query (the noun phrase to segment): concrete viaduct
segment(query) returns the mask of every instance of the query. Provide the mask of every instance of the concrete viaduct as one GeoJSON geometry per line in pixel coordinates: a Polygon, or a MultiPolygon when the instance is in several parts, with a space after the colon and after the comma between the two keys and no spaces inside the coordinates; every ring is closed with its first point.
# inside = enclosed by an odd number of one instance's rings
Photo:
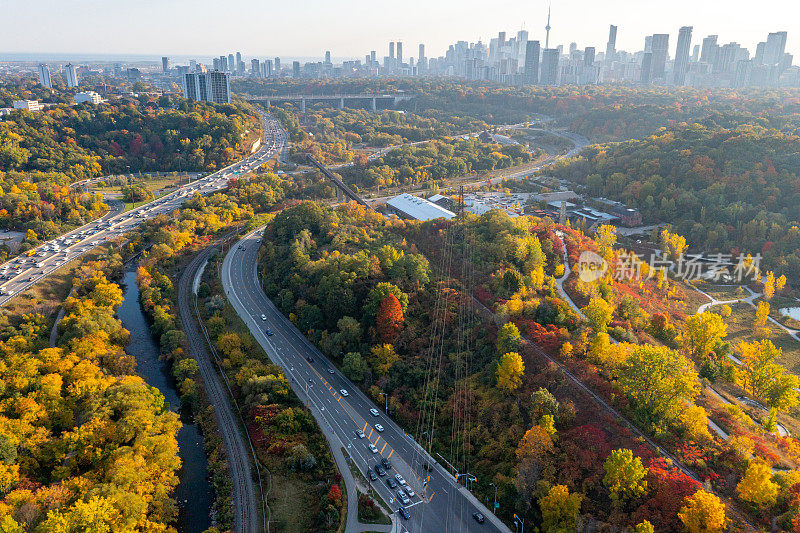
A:
{"type": "Polygon", "coordinates": [[[372,110],[377,111],[377,101],[388,102],[392,103],[389,105],[396,106],[400,101],[411,100],[412,96],[402,95],[349,94],[315,95],[309,94],[298,94],[294,95],[272,96],[252,96],[246,97],[247,101],[254,102],[264,103],[269,107],[275,102],[300,102],[301,113],[305,113],[306,109],[306,102],[329,101],[338,101],[338,105],[340,109],[345,107],[346,101],[351,100],[370,101],[372,110]]]}

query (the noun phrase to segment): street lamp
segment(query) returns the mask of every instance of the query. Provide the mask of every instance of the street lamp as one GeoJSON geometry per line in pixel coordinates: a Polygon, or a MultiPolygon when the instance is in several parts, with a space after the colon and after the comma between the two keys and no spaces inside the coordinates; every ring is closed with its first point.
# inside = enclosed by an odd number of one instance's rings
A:
{"type": "Polygon", "coordinates": [[[514,518],[515,525],[520,524],[520,529],[521,527],[520,533],[524,533],[524,520],[516,515],[517,514],[513,514],[514,518]]]}
{"type": "Polygon", "coordinates": [[[379,395],[381,395],[384,397],[385,401],[385,410],[386,414],[389,414],[388,409],[388,394],[383,392],[379,392],[379,395]]]}
{"type": "Polygon", "coordinates": [[[489,485],[494,487],[494,503],[493,512],[497,512],[496,511],[498,507],[497,502],[497,486],[493,483],[489,483],[489,485]]]}

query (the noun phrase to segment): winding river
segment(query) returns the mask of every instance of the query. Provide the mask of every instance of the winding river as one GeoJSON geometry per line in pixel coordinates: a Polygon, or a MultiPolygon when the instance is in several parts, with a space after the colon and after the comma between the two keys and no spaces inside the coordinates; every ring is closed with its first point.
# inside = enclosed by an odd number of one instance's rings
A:
{"type": "MultiPolygon", "coordinates": [[[[180,481],[175,493],[179,511],[177,528],[180,533],[201,533],[212,525],[209,513],[213,503],[213,489],[208,479],[207,460],[204,449],[204,440],[196,423],[182,417],[182,426],[177,436],[182,467],[179,473],[180,481]]],[[[151,335],[147,321],[139,303],[139,291],[136,282],[136,272],[135,267],[126,271],[124,278],[124,300],[117,313],[125,328],[130,331],[130,341],[126,348],[127,352],[135,357],[137,364],[136,372],[150,385],[157,388],[164,396],[173,412],[181,413],[180,399],[173,379],[165,362],[159,359],[159,347],[151,335]]]]}

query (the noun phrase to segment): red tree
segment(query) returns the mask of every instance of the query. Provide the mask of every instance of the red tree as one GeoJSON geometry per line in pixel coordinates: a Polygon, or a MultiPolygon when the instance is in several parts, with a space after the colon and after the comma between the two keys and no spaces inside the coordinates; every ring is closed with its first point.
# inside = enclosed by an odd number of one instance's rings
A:
{"type": "Polygon", "coordinates": [[[340,489],[337,484],[333,484],[327,495],[327,499],[332,503],[338,503],[342,497],[342,493],[340,489]]]}
{"type": "Polygon", "coordinates": [[[395,294],[390,294],[384,298],[379,307],[377,315],[377,330],[380,341],[392,343],[404,326],[404,317],[402,307],[395,294]]]}

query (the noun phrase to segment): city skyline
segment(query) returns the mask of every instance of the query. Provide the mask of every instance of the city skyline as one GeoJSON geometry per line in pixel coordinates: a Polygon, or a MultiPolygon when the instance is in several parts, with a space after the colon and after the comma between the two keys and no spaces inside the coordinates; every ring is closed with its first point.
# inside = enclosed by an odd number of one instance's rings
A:
{"type": "MultiPolygon", "coordinates": [[[[226,27],[219,27],[217,18],[206,16],[206,0],[191,3],[179,0],[166,5],[150,0],[134,5],[114,5],[112,9],[91,0],[60,3],[53,0],[33,0],[23,5],[16,1],[10,10],[15,21],[0,37],[0,52],[13,54],[62,53],[89,54],[102,47],[103,54],[181,55],[214,56],[219,49],[236,49],[251,57],[279,55],[288,58],[320,57],[329,49],[334,59],[362,58],[365,49],[384,49],[387,41],[402,41],[410,52],[416,52],[417,44],[425,44],[428,56],[434,57],[443,54],[450,43],[460,40],[487,42],[499,29],[514,32],[525,28],[533,39],[544,42],[548,2],[500,1],[487,10],[485,4],[476,1],[425,3],[413,0],[397,10],[396,16],[365,20],[382,11],[378,5],[357,0],[329,3],[312,0],[302,11],[290,6],[270,6],[268,16],[282,21],[265,32],[264,20],[260,16],[238,17],[226,27]],[[454,12],[480,12],[480,16],[470,17],[454,22],[454,12]],[[214,32],[203,32],[202,43],[196,40],[197,29],[214,26],[214,32]],[[85,20],[92,20],[92,31],[86,31],[85,20]]],[[[604,51],[610,23],[618,27],[617,50],[641,51],[646,35],[669,33],[671,43],[677,42],[680,27],[692,26],[695,37],[718,34],[720,42],[736,42],[753,51],[768,32],[789,31],[786,52],[800,56],[800,40],[791,40],[800,28],[777,15],[797,9],[791,1],[773,0],[761,3],[756,13],[748,13],[747,25],[742,24],[739,17],[720,17],[718,3],[681,0],[660,6],[625,0],[599,3],[583,0],[553,1],[550,39],[553,46],[577,42],[579,47],[593,46],[604,51]]],[[[229,6],[232,11],[247,9],[257,14],[268,8],[249,0],[238,0],[229,6]]],[[[728,2],[725,9],[730,12],[749,7],[743,2],[728,2]]]]}

